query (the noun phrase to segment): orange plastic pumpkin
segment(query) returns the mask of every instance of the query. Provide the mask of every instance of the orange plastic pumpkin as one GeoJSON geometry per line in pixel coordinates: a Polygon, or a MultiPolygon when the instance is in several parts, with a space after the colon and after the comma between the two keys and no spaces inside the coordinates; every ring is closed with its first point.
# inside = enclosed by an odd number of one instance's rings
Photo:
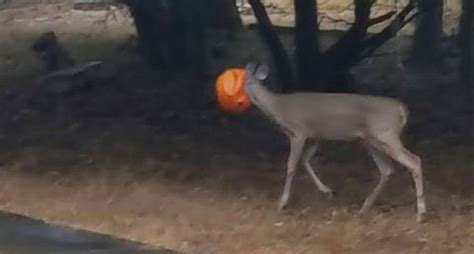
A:
{"type": "Polygon", "coordinates": [[[230,112],[236,112],[234,113],[242,112],[249,108],[251,104],[250,100],[245,91],[244,85],[245,75],[245,69],[233,68],[232,69],[228,69],[218,76],[215,84],[217,99],[219,105],[221,109],[230,112]]]}

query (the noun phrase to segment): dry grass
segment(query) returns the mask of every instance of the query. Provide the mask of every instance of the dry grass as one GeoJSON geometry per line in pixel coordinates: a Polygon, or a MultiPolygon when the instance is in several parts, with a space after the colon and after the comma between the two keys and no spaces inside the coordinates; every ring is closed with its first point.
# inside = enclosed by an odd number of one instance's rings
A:
{"type": "Polygon", "coordinates": [[[143,181],[131,183],[129,179],[111,179],[107,177],[72,184],[20,175],[2,174],[0,198],[3,210],[24,214],[51,222],[69,225],[138,240],[152,244],[194,253],[406,253],[473,253],[474,233],[473,214],[444,217],[440,220],[424,225],[414,223],[411,209],[398,210],[387,214],[370,214],[371,218],[364,221],[352,217],[352,213],[338,208],[330,209],[324,214],[315,213],[304,209],[294,209],[290,215],[283,216],[275,212],[273,199],[248,196],[244,198],[223,194],[210,189],[164,181],[143,181]]]}
{"type": "MultiPolygon", "coordinates": [[[[426,191],[432,219],[425,225],[415,224],[414,195],[411,179],[406,171],[399,170],[367,218],[353,217],[367,193],[374,186],[377,176],[375,166],[358,146],[327,144],[318,170],[324,180],[339,193],[332,202],[317,191],[305,175],[298,176],[291,209],[285,214],[276,213],[276,201],[281,189],[287,147],[282,136],[255,112],[233,116],[223,114],[215,108],[210,91],[213,82],[201,83],[205,96],[190,99],[188,88],[198,85],[193,81],[185,80],[168,82],[141,66],[120,74],[117,83],[66,97],[63,103],[65,118],[58,123],[54,102],[48,97],[35,98],[14,121],[9,122],[1,137],[0,150],[0,209],[23,214],[48,221],[111,234],[193,253],[269,253],[273,254],[334,253],[441,253],[469,254],[474,252],[474,193],[472,187],[474,156],[471,142],[464,136],[466,117],[457,97],[448,93],[430,94],[427,89],[402,97],[413,108],[407,138],[410,149],[422,155],[426,179],[426,191]]],[[[0,108],[4,109],[12,102],[4,90],[28,84],[38,72],[33,56],[27,49],[32,36],[52,27],[29,28],[21,23],[17,28],[11,27],[0,42],[1,58],[18,62],[18,68],[0,68],[2,78],[10,83],[1,87],[0,108]]],[[[82,59],[94,59],[98,57],[115,58],[111,45],[124,38],[130,31],[107,32],[78,26],[76,33],[68,33],[61,24],[52,28],[59,30],[67,48],[82,59]],[[105,36],[94,40],[88,39],[99,31],[105,36]]],[[[362,69],[358,74],[377,86],[379,93],[386,93],[381,87],[400,83],[399,76],[387,65],[377,64],[362,69]]],[[[419,86],[434,84],[429,81],[419,86]]]]}

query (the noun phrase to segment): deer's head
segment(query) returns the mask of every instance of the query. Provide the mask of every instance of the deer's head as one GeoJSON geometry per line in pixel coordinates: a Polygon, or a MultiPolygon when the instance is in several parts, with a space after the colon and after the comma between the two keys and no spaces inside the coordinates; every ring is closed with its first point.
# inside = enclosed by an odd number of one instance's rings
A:
{"type": "Polygon", "coordinates": [[[245,88],[249,88],[256,85],[261,85],[261,82],[265,80],[268,77],[269,73],[269,68],[267,65],[263,64],[259,64],[254,62],[250,62],[246,67],[245,80],[245,88]]]}

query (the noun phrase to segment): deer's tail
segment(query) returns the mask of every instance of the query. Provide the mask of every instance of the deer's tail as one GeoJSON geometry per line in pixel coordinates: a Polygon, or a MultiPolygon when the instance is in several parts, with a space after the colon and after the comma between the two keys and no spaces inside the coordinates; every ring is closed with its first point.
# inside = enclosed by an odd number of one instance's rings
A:
{"type": "Polygon", "coordinates": [[[407,123],[409,115],[409,113],[408,109],[405,105],[401,104],[402,105],[399,105],[400,118],[401,122],[401,126],[403,129],[407,123]]]}

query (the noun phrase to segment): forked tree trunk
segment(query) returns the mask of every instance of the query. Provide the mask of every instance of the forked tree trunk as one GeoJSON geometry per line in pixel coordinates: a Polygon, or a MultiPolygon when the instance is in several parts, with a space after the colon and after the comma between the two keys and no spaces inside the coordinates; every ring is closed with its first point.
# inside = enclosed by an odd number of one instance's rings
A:
{"type": "Polygon", "coordinates": [[[345,33],[343,37],[324,53],[326,65],[330,69],[322,69],[325,75],[323,80],[327,83],[325,90],[332,92],[352,92],[353,90],[352,78],[350,72],[350,70],[357,62],[358,57],[363,50],[364,42],[366,38],[367,32],[370,22],[371,7],[376,2],[373,0],[354,0],[355,9],[354,10],[355,19],[354,23],[349,30],[345,33]]]}
{"type": "MultiPolygon", "coordinates": [[[[339,92],[353,92],[350,72],[351,68],[370,55],[386,41],[395,36],[399,30],[414,18],[417,14],[409,15],[415,7],[417,0],[410,0],[403,10],[399,12],[389,25],[380,32],[367,38],[367,29],[371,26],[385,21],[393,17],[397,13],[389,12],[370,20],[371,7],[376,0],[354,0],[355,10],[355,22],[346,34],[325,52],[321,52],[318,41],[317,4],[314,0],[295,0],[296,24],[295,32],[297,77],[298,85],[285,90],[305,90],[339,92]]],[[[283,84],[294,84],[290,82],[285,83],[285,80],[293,80],[288,55],[283,46],[269,19],[264,7],[260,0],[249,0],[257,19],[262,38],[269,48],[273,56],[283,84]]]]}

